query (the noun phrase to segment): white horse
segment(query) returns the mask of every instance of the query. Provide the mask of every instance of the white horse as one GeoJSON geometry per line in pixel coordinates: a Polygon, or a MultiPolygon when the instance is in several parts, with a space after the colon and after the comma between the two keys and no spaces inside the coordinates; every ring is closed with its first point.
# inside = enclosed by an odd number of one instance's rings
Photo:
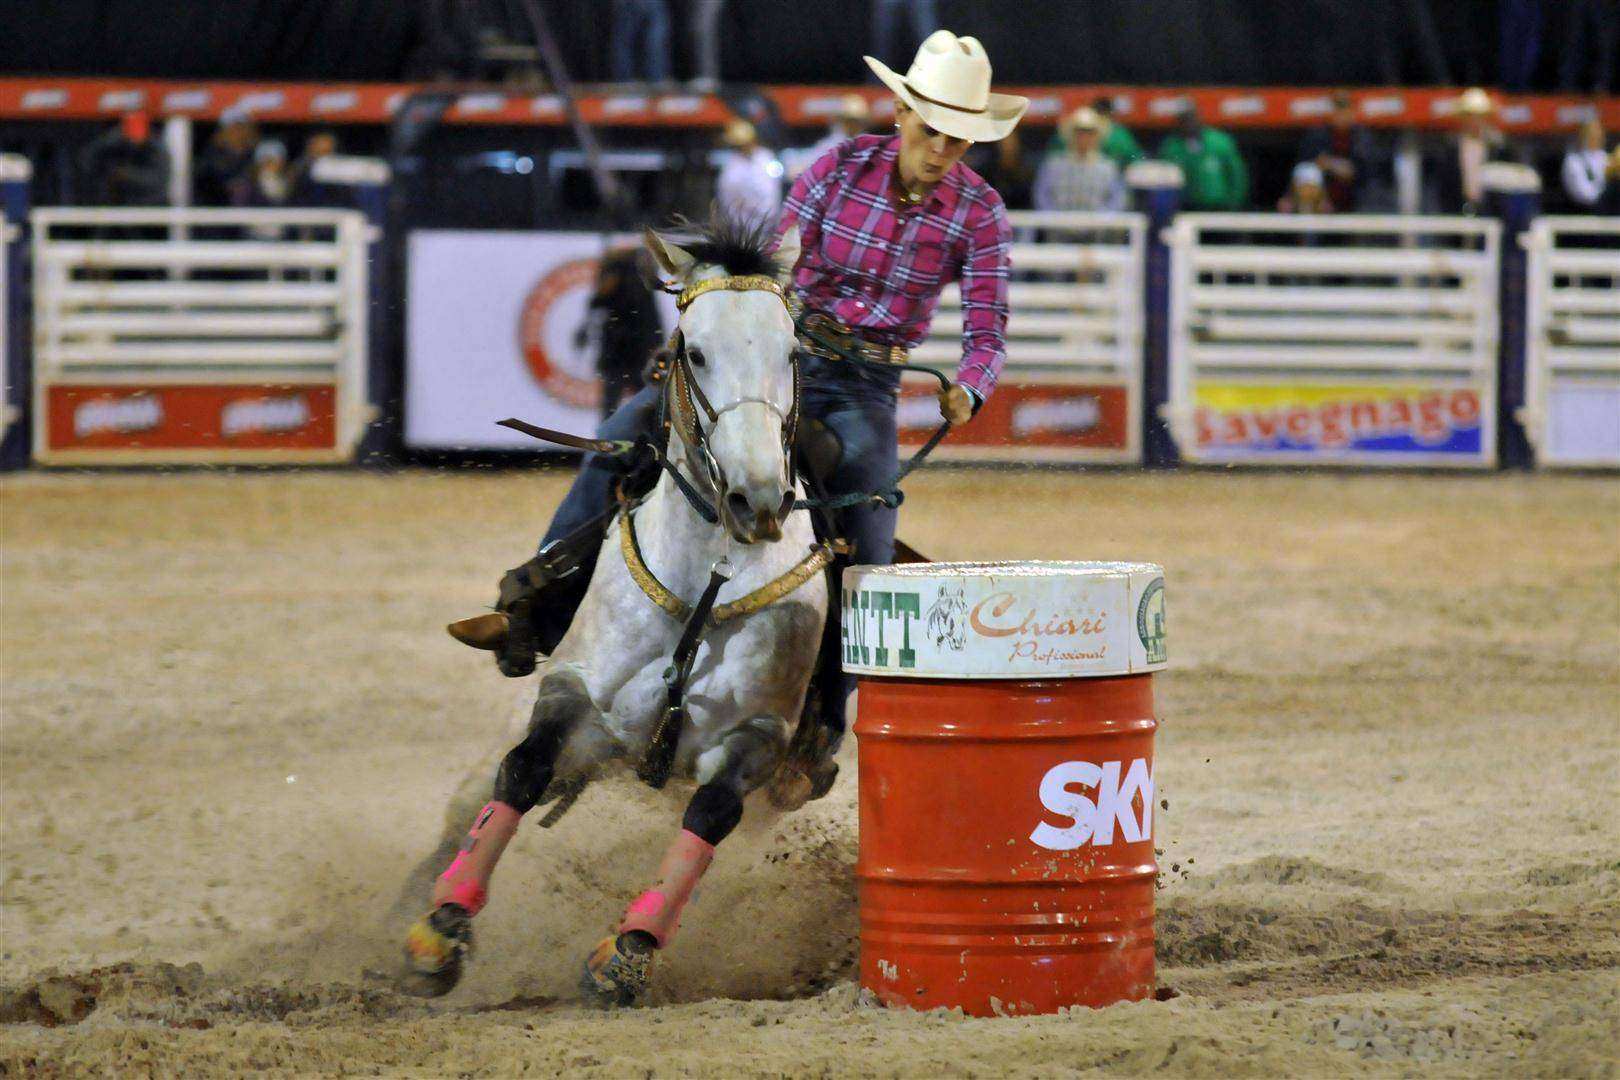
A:
{"type": "Polygon", "coordinates": [[[488,771],[478,773],[456,796],[437,852],[411,877],[419,898],[430,876],[454,859],[433,884],[433,910],[411,927],[406,950],[417,990],[438,995],[455,986],[470,946],[470,919],[484,903],[489,875],[525,811],[592,778],[612,759],[640,761],[648,754],[666,709],[666,673],[685,624],[677,606],[658,606],[651,597],[691,605],[705,591],[716,563],[728,559],[732,574],[718,594],[717,617],[701,638],[673,762],[674,775],[697,782],[679,833],[664,857],[658,882],[631,904],[617,934],[600,942],[587,961],[584,986],[606,1002],[629,1003],[644,987],[653,952],[669,944],[684,906],[719,842],[740,820],[743,798],[777,774],[799,720],[827,614],[826,549],[816,545],[808,513],[792,511],[802,492],[790,467],[791,418],[796,415],[795,330],[780,286],[799,256],[796,229],[769,255],[769,228],[719,220],[686,249],[648,229],[646,244],[671,285],[682,289],[678,350],[667,380],[665,403],[672,419],[667,458],[721,519],[710,524],[666,470],[649,496],[611,525],[579,612],[540,676],[537,700],[521,742],[499,762],[492,799],[488,771]]]}

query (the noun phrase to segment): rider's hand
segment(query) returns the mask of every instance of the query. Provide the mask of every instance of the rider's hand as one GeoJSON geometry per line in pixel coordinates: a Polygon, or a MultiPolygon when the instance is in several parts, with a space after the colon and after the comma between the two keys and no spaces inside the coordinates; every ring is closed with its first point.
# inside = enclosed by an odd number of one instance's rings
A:
{"type": "Polygon", "coordinates": [[[960,384],[954,384],[938,393],[938,399],[942,417],[953,425],[960,425],[969,421],[974,416],[974,398],[971,392],[960,384]]]}

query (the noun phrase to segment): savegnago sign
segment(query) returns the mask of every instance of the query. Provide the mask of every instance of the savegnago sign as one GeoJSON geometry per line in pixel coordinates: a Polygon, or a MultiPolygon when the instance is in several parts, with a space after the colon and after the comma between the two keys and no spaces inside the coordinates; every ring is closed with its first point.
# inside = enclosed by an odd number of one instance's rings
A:
{"type": "Polygon", "coordinates": [[[841,615],[844,669],[859,674],[968,678],[1018,678],[1126,674],[1157,670],[1167,662],[1163,571],[1157,565],[1137,563],[980,563],[972,564],[919,564],[919,568],[858,566],[845,571],[841,615]]]}

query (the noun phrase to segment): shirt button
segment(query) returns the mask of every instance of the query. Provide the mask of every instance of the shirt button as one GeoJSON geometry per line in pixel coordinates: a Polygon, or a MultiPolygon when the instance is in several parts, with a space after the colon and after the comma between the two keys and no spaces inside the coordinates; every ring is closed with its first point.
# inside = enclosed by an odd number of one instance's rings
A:
{"type": "Polygon", "coordinates": [[[863,301],[856,301],[855,306],[858,309],[864,310],[867,307],[863,301]]]}

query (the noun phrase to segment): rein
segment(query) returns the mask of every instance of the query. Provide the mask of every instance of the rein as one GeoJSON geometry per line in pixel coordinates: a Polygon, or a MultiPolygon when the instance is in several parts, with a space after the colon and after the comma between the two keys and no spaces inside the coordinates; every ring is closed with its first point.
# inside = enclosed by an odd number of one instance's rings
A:
{"type": "MultiPolygon", "coordinates": [[[[685,626],[665,675],[666,703],[635,772],[654,789],[663,788],[671,773],[686,715],[684,699],[701,634],[727,620],[752,614],[787,596],[830,565],[835,554],[849,550],[842,539],[813,545],[808,555],[787,572],[737,600],[716,607],[718,590],[733,575],[729,561],[723,557],[713,565],[707,585],[695,604],[688,604],[657,580],[642,557],[633,526],[634,504],[620,508],[622,558],[633,581],[654,604],[685,626]]],[[[683,333],[677,328],[671,339],[669,376],[661,402],[660,431],[667,422],[678,426],[690,468],[694,454],[710,492],[700,492],[654,439],[643,435],[633,442],[582,438],[508,418],[498,424],[539,439],[610,457],[626,457],[646,450],[669,476],[700,518],[713,525],[721,522],[716,503],[725,487],[724,473],[709,447],[709,437],[726,414],[747,404],[760,404],[780,417],[789,491],[797,490],[795,443],[800,407],[801,368],[798,348],[792,352],[793,398],[788,411],[768,399],[745,396],[715,409],[695,377],[683,333]]],[[[818,494],[794,501],[793,510],[810,509],[829,523],[828,512],[872,501],[897,508],[904,497],[898,485],[946,437],[952,425],[947,419],[915,454],[902,465],[884,489],[829,498],[818,494]]],[[[679,292],[676,303],[682,313],[697,298],[712,291],[768,291],[794,311],[780,282],[766,275],[724,275],[701,280],[679,292]]],[[[950,380],[933,369],[910,364],[879,363],[817,333],[800,310],[793,319],[796,332],[832,358],[878,367],[896,367],[933,376],[948,390],[950,380]]]]}

